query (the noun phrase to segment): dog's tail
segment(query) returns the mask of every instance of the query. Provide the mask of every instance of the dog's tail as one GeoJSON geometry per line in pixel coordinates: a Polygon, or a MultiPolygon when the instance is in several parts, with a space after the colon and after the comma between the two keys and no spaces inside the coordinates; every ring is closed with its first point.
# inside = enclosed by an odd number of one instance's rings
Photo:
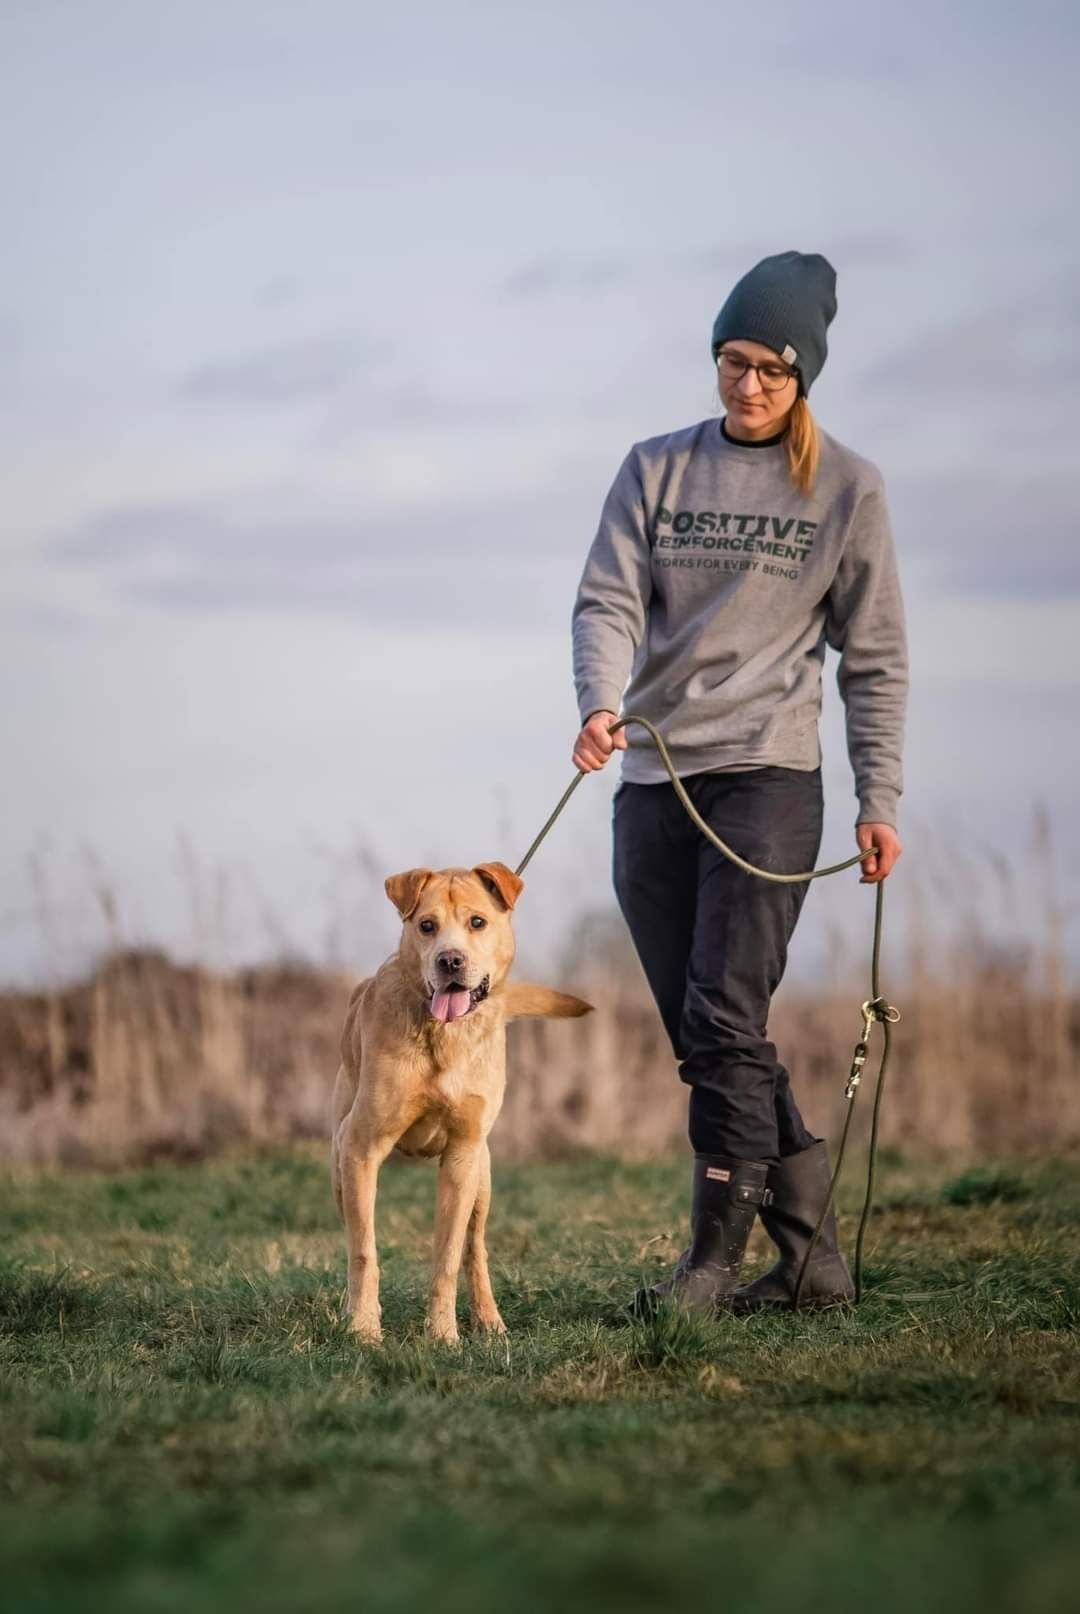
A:
{"type": "Polygon", "coordinates": [[[527,982],[509,982],[505,988],[506,1015],[508,1020],[526,1016],[564,1018],[580,1017],[592,1011],[593,1006],[578,997],[557,991],[539,984],[527,982]]]}

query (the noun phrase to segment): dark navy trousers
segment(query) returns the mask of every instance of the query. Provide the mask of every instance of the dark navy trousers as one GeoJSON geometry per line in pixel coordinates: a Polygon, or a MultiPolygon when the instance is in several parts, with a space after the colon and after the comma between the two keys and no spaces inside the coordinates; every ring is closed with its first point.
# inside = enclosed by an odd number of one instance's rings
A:
{"type": "MultiPolygon", "coordinates": [[[[619,783],[613,802],[613,874],[616,895],[679,1064],[679,1077],[690,1086],[689,1129],[694,1151],[773,1163],[818,1141],[806,1128],[792,1094],[789,1076],[766,1033],[770,1001],[784,973],[788,946],[809,885],[777,885],[740,871],[704,838],[666,780],[658,784],[619,783]]],[[[813,869],[822,835],[823,803],[821,773],[772,766],[742,771],[691,775],[682,781],[699,814],[722,839],[750,863],[779,873],[813,869]]]]}

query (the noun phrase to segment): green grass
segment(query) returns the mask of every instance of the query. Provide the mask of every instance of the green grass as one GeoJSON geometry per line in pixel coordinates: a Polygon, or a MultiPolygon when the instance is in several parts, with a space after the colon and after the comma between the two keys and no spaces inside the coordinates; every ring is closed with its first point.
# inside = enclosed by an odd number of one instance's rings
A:
{"type": "MultiPolygon", "coordinates": [[[[675,1256],[685,1220],[686,1165],[628,1165],[593,1159],[529,1168],[497,1165],[490,1239],[496,1293],[511,1331],[507,1341],[467,1341],[459,1351],[429,1345],[421,1331],[434,1184],[428,1169],[386,1169],[378,1201],[386,1344],[358,1346],[339,1323],[343,1248],[320,1149],[123,1174],[6,1177],[0,1205],[0,1607],[22,1610],[237,1611],[438,1609],[438,1614],[722,1607],[729,1611],[1043,1611],[1074,1608],[1080,1572],[1080,1379],[1077,1353],[1079,1168],[999,1166],[953,1178],[887,1161],[868,1245],[868,1295],[857,1312],[710,1322],[667,1316],[632,1328],[612,1322],[616,1302],[675,1256]]],[[[849,1241],[859,1201],[854,1171],[840,1201],[849,1241]]],[[[756,1234],[751,1271],[768,1255],[756,1234]]]]}

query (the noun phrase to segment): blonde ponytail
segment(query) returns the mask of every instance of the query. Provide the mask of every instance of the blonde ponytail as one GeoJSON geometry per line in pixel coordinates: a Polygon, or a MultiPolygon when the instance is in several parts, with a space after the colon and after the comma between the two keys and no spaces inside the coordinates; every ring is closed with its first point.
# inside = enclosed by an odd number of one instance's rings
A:
{"type": "Polygon", "coordinates": [[[796,487],[804,494],[809,495],[813,490],[819,464],[820,444],[817,426],[805,397],[801,395],[796,401],[790,413],[785,442],[790,476],[796,487]]]}

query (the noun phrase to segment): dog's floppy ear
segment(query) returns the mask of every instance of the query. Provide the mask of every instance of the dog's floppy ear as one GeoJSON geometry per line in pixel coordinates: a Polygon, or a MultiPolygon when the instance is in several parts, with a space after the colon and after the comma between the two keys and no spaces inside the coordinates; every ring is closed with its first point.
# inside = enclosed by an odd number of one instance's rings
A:
{"type": "Polygon", "coordinates": [[[397,909],[403,920],[407,920],[416,909],[423,888],[434,871],[424,868],[418,868],[390,876],[385,881],[385,889],[389,898],[397,909]]]}
{"type": "Polygon", "coordinates": [[[513,909],[524,883],[519,876],[501,862],[494,861],[473,867],[473,872],[478,876],[488,889],[493,891],[501,900],[506,909],[513,909]]]}

